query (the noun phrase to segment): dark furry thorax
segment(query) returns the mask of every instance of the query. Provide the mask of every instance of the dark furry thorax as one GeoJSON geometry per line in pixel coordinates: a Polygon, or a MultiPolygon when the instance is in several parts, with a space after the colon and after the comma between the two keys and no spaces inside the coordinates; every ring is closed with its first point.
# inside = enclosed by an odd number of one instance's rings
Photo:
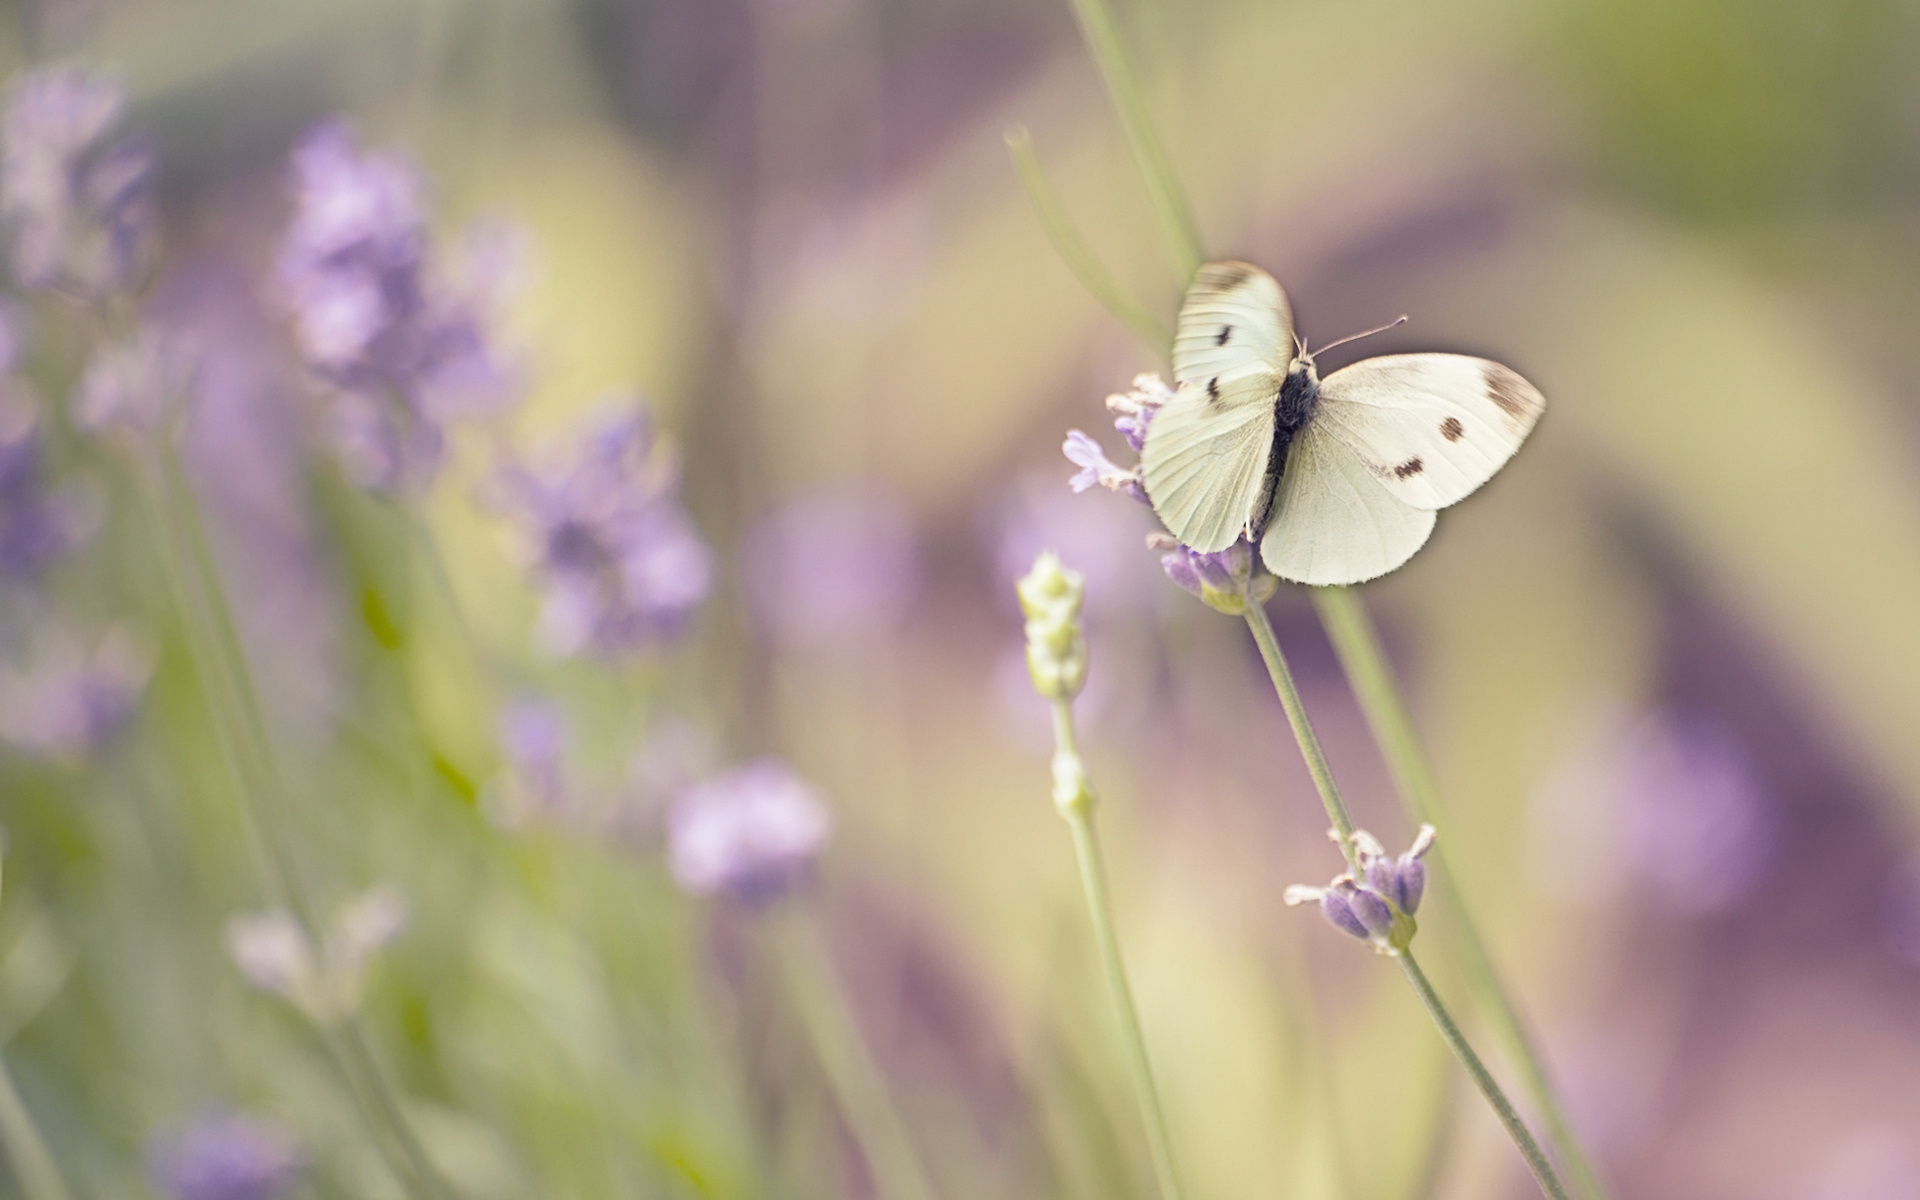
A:
{"type": "Polygon", "coordinates": [[[1320,389],[1316,368],[1311,358],[1303,356],[1294,359],[1282,380],[1275,398],[1275,420],[1273,438],[1260,500],[1249,521],[1247,531],[1250,542],[1258,542],[1272,514],[1274,500],[1293,440],[1311,421],[1317,411],[1320,389]]]}

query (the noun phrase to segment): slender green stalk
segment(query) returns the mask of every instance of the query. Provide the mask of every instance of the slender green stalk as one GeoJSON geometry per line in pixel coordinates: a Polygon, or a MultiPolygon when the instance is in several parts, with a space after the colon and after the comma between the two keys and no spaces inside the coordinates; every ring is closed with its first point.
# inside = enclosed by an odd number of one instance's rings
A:
{"type": "Polygon", "coordinates": [[[1394,956],[1443,1036],[1520,1150],[1541,1189],[1553,1200],[1570,1200],[1551,1165],[1501,1089],[1466,1039],[1409,949],[1401,949],[1394,956]]]}
{"type": "Polygon", "coordinates": [[[364,1093],[362,1103],[379,1114],[380,1122],[393,1142],[390,1158],[397,1153],[396,1170],[403,1170],[411,1189],[439,1200],[448,1200],[455,1194],[438,1172],[399,1105],[393,1089],[387,1082],[369,1043],[363,1026],[356,1017],[349,1017],[333,1035],[338,1052],[360,1078],[360,1087],[364,1093]]]}
{"type": "Polygon", "coordinates": [[[851,1008],[820,935],[799,913],[786,913],[778,928],[779,955],[786,983],[841,1109],[886,1200],[933,1200],[935,1194],[898,1111],[891,1100],[881,1072],[855,1022],[851,1008]]]}
{"type": "Polygon", "coordinates": [[[1069,699],[1053,699],[1056,750],[1054,759],[1055,801],[1070,826],[1095,937],[1117,1015],[1127,1063],[1141,1111],[1162,1200],[1181,1200],[1182,1194],[1173,1156],[1171,1140],[1145,1041],[1143,1029],[1123,961],[1113,920],[1106,871],[1094,823],[1095,800],[1078,749],[1069,699]]]}
{"type": "MultiPolygon", "coordinates": [[[[1358,595],[1345,587],[1311,588],[1313,600],[1406,807],[1414,820],[1442,826],[1439,790],[1405,702],[1386,660],[1376,631],[1358,595]]],[[[1574,1187],[1586,1200],[1605,1200],[1607,1190],[1572,1129],[1536,1043],[1498,973],[1466,905],[1463,893],[1439,842],[1426,860],[1456,921],[1461,963],[1482,1015],[1498,1029],[1544,1121],[1555,1154],[1571,1176],[1574,1187]]]]}
{"type": "Polygon", "coordinates": [[[0,1059],[0,1142],[12,1172],[27,1200],[70,1200],[71,1194],[53,1156],[45,1143],[4,1062],[0,1059]]]}
{"type": "Polygon", "coordinates": [[[7,1160],[27,1200],[70,1200],[71,1194],[50,1152],[38,1130],[4,1063],[0,1061],[0,1144],[4,1145],[7,1160]]]}
{"type": "Polygon", "coordinates": [[[1135,74],[1105,0],[1070,0],[1075,16],[1108,89],[1145,180],[1157,218],[1171,248],[1183,282],[1190,279],[1203,260],[1197,228],[1148,115],[1135,74]]]}
{"type": "Polygon", "coordinates": [[[1145,343],[1163,350],[1170,342],[1170,332],[1127,295],[1115,283],[1073,225],[1039,163],[1027,128],[1015,125],[1005,132],[1005,140],[1035,213],[1057,254],[1089,294],[1145,343]]]}
{"type": "MultiPolygon", "coordinates": [[[[1326,762],[1323,751],[1309,721],[1269,621],[1261,605],[1250,602],[1245,607],[1246,619],[1259,647],[1329,817],[1340,836],[1343,851],[1356,875],[1360,873],[1351,837],[1353,827],[1326,762]]],[[[1467,1069],[1521,1151],[1533,1173],[1553,1200],[1568,1200],[1552,1168],[1498,1086],[1473,1051],[1409,954],[1403,950],[1395,952],[1442,1034],[1467,1069]]]]}
{"type": "MultiPolygon", "coordinates": [[[[280,823],[291,810],[290,795],[276,759],[247,660],[188,481],[171,445],[161,444],[151,503],[165,567],[198,669],[215,716],[216,735],[242,801],[243,818],[265,869],[269,889],[295,915],[313,945],[320,945],[318,915],[299,876],[280,823]]],[[[428,1160],[396,1099],[391,1093],[356,1025],[349,1024],[340,1034],[336,1054],[367,1123],[390,1166],[409,1191],[424,1200],[441,1200],[454,1194],[428,1160]]]]}
{"type": "Polygon", "coordinates": [[[1358,869],[1353,842],[1354,825],[1340,793],[1263,606],[1250,600],[1245,607],[1245,618],[1267,667],[1274,686],[1344,855],[1352,868],[1358,869]]]}

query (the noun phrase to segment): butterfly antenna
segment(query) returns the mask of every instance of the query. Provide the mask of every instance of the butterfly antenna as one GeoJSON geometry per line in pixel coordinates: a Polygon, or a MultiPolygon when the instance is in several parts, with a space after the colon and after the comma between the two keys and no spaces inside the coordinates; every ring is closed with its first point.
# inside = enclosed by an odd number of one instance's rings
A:
{"type": "Polygon", "coordinates": [[[1341,345],[1392,329],[1408,321],[1408,316],[1404,314],[1394,320],[1372,329],[1344,337],[1326,345],[1321,346],[1316,354],[1324,352],[1341,345]]]}

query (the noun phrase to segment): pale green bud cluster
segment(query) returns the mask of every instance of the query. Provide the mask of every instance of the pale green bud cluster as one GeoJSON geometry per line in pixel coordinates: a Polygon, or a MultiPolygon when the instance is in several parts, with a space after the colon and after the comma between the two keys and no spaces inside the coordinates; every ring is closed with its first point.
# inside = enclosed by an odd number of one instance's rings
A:
{"type": "Polygon", "coordinates": [[[1015,585],[1026,618],[1027,664],[1035,688],[1042,696],[1055,701],[1069,701],[1083,688],[1087,669],[1087,651],[1081,623],[1085,589],[1082,575],[1064,566],[1052,551],[1040,553],[1029,573],[1015,585]]]}

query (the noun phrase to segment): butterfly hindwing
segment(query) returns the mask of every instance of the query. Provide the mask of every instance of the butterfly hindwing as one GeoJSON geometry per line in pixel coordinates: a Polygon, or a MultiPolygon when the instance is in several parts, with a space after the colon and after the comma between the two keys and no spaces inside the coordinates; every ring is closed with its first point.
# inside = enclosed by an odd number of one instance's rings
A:
{"type": "Polygon", "coordinates": [[[1489,360],[1449,354],[1430,353],[1386,356],[1364,360],[1335,372],[1322,380],[1314,424],[1339,440],[1396,498],[1419,509],[1434,510],[1453,504],[1486,482],[1517,450],[1541,414],[1545,402],[1539,391],[1515,372],[1489,360]]]}
{"type": "Polygon", "coordinates": [[[1394,495],[1367,465],[1330,430],[1318,417],[1293,440],[1270,518],[1260,549],[1267,568],[1282,579],[1317,586],[1355,584],[1384,574],[1403,564],[1427,541],[1437,519],[1432,511],[1414,507],[1394,495]]]}
{"type": "Polygon", "coordinates": [[[1153,507],[1169,531],[1184,544],[1202,553],[1223,550],[1237,539],[1263,499],[1272,447],[1278,379],[1270,372],[1253,372],[1222,382],[1211,376],[1204,382],[1182,384],[1152,418],[1142,452],[1143,481],[1153,507]]]}
{"type": "Polygon", "coordinates": [[[1204,264],[1197,272],[1180,310],[1172,353],[1174,379],[1177,384],[1218,378],[1223,383],[1252,369],[1283,374],[1294,355],[1292,316],[1285,294],[1270,274],[1246,263],[1227,261],[1204,264]]]}

